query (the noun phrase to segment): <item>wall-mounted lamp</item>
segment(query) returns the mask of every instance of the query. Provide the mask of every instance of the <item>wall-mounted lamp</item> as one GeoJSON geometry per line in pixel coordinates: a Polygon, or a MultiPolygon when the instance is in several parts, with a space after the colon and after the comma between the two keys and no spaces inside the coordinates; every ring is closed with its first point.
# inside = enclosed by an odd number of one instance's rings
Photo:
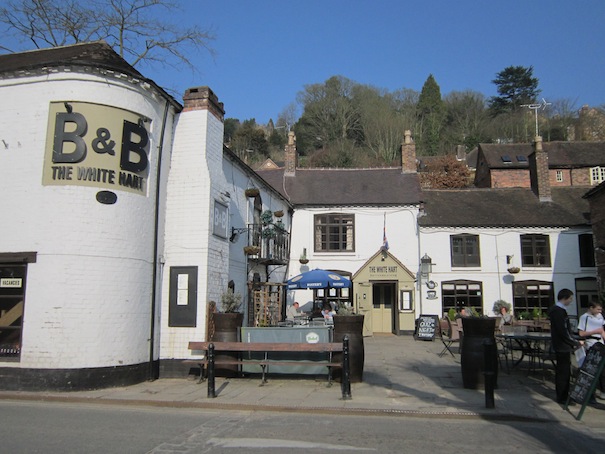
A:
{"type": "Polygon", "coordinates": [[[236,242],[239,234],[246,232],[250,229],[246,228],[236,228],[232,227],[231,232],[231,234],[229,240],[232,243],[236,242]]]}
{"type": "Polygon", "coordinates": [[[513,255],[506,255],[506,264],[508,265],[512,263],[513,255]]]}
{"type": "Polygon", "coordinates": [[[421,257],[421,262],[420,271],[422,276],[428,278],[428,277],[432,271],[432,267],[435,263],[432,263],[432,259],[425,253],[423,257],[421,257]]]}

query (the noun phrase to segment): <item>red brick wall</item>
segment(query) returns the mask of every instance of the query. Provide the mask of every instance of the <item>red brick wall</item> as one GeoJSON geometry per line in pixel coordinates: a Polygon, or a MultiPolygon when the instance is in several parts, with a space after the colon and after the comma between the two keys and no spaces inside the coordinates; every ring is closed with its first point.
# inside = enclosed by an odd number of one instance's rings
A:
{"type": "MultiPolygon", "coordinates": [[[[595,194],[589,199],[590,205],[590,212],[595,248],[596,246],[605,247],[605,190],[601,190],[595,194]]],[[[598,281],[600,284],[600,290],[605,291],[605,252],[597,252],[596,254],[598,281]]]]}
{"type": "Polygon", "coordinates": [[[513,187],[530,188],[530,175],[528,169],[493,169],[491,173],[491,187],[498,188],[508,188],[513,187]]]}

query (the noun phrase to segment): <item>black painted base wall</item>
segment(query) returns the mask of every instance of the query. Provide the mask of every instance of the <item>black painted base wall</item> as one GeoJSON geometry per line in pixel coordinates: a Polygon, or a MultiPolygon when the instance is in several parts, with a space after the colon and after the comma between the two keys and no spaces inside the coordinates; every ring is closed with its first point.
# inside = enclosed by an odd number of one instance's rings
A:
{"type": "Polygon", "coordinates": [[[0,390],[21,391],[79,391],[131,385],[142,382],[151,378],[156,378],[160,366],[156,360],[150,369],[150,363],[116,367],[75,369],[33,369],[0,367],[0,390]]]}

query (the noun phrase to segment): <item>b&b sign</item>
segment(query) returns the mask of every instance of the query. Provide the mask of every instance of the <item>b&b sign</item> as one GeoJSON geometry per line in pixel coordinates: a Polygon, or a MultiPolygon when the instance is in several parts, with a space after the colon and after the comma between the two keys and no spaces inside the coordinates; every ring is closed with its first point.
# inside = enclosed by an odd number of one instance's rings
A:
{"type": "Polygon", "coordinates": [[[433,340],[435,336],[439,321],[437,316],[433,315],[420,315],[420,316],[417,322],[416,333],[416,339],[425,340],[433,340]]]}

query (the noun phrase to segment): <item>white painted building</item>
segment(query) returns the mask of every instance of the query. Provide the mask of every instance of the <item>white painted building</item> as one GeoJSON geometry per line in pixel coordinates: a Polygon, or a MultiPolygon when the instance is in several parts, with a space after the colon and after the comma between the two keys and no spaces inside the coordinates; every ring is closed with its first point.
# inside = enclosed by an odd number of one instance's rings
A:
{"type": "MultiPolygon", "coordinates": [[[[0,112],[0,181],[2,185],[0,236],[0,370],[3,389],[81,389],[132,383],[158,376],[161,364],[188,357],[187,341],[206,338],[207,302],[216,301],[231,286],[247,297],[245,281],[256,274],[264,280],[275,265],[246,259],[239,236],[254,220],[255,213],[265,210],[285,212],[282,223],[286,234],[290,227],[291,205],[228,150],[223,149],[223,106],[206,86],[188,90],[183,106],[121,59],[107,44],[101,42],[0,56],[0,92],[3,102],[0,112]],[[260,189],[260,196],[252,201],[243,192],[250,185],[260,189]]],[[[268,276],[282,283],[284,271],[268,276]]]]}

